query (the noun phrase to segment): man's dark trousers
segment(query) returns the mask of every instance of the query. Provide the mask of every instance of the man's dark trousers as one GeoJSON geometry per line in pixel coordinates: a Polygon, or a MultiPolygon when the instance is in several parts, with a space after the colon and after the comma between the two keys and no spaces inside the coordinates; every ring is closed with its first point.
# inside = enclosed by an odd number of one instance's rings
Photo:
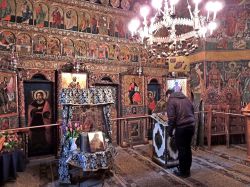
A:
{"type": "Polygon", "coordinates": [[[194,124],[189,124],[191,125],[186,125],[182,127],[178,127],[176,128],[175,137],[176,145],[178,150],[179,158],[179,166],[180,174],[183,175],[189,175],[190,173],[190,169],[192,162],[192,154],[191,147],[192,137],[194,133],[194,124]]]}

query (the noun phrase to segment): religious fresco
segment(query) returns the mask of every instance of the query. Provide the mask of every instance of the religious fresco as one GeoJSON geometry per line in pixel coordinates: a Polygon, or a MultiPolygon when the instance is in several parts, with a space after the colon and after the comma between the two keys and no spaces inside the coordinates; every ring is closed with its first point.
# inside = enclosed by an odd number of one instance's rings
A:
{"type": "Polygon", "coordinates": [[[75,52],[76,56],[85,57],[87,56],[87,48],[88,48],[87,44],[83,41],[81,40],[77,40],[75,46],[75,52]]]}
{"type": "MultiPolygon", "coordinates": [[[[235,4],[228,4],[218,16],[219,16],[220,23],[218,29],[215,30],[212,36],[212,38],[216,38],[217,41],[215,47],[217,49],[237,49],[237,50],[250,48],[249,47],[249,42],[250,44],[249,37],[249,31],[250,27],[249,20],[250,22],[249,15],[250,17],[249,8],[250,4],[241,3],[235,4]]],[[[212,42],[210,41],[208,42],[211,47],[207,48],[210,49],[214,49],[214,47],[212,47],[212,42]]]]}
{"type": "Polygon", "coordinates": [[[109,17],[107,18],[108,28],[108,35],[114,37],[115,35],[115,19],[111,18],[113,17],[109,17]]]}
{"type": "Polygon", "coordinates": [[[18,110],[17,105],[18,105],[17,100],[18,102],[17,89],[17,81],[16,74],[12,72],[2,72],[1,70],[0,75],[0,118],[5,117],[16,115],[17,115],[18,110]]]}
{"type": "MultiPolygon", "coordinates": [[[[119,78],[118,74],[107,73],[103,73],[98,71],[99,72],[96,72],[92,73],[90,77],[89,78],[88,82],[90,87],[95,85],[96,84],[102,84],[100,85],[111,84],[118,85],[119,83],[119,78]]],[[[115,98],[117,97],[116,95],[115,98]]]]}
{"type": "Polygon", "coordinates": [[[135,2],[132,9],[135,13],[139,15],[140,13],[140,9],[142,6],[143,5],[139,2],[135,2]]]}
{"type": "Polygon", "coordinates": [[[21,7],[19,8],[17,8],[16,17],[17,24],[18,23],[23,23],[33,25],[33,12],[34,14],[32,3],[28,0],[18,0],[17,3],[17,7],[21,7]]]}
{"type": "Polygon", "coordinates": [[[200,63],[202,62],[198,63],[190,64],[190,83],[191,91],[195,94],[199,94],[204,93],[205,89],[204,74],[204,63],[200,63]]]}
{"type": "Polygon", "coordinates": [[[19,126],[19,120],[18,116],[12,116],[10,117],[1,117],[0,120],[0,130],[12,129],[20,127],[19,126]]]}
{"type": "Polygon", "coordinates": [[[98,46],[96,42],[90,42],[89,44],[88,53],[87,54],[89,58],[97,58],[98,56],[98,46]]]}
{"type": "MultiPolygon", "coordinates": [[[[102,15],[96,12],[91,14],[86,11],[80,13],[80,9],[66,9],[64,13],[63,6],[59,5],[53,5],[49,11],[47,2],[34,2],[30,0],[17,0],[17,6],[21,8],[16,11],[15,8],[16,5],[14,0],[7,0],[0,2],[2,5],[0,11],[0,20],[15,22],[20,23],[24,23],[32,25],[35,25],[40,28],[47,27],[62,29],[77,31],[85,32],[95,34],[99,33],[103,35],[107,35],[119,37],[126,37],[127,28],[126,24],[129,20],[126,20],[126,23],[120,17],[116,19],[111,20],[104,15],[102,15]],[[116,24],[114,22],[118,20],[116,24]]],[[[122,9],[128,10],[131,4],[130,0],[125,0],[121,2],[122,9]]],[[[110,3],[115,7],[120,7],[120,0],[115,0],[110,3]]],[[[102,0],[101,4],[109,6],[108,0],[102,0]]]]}
{"type": "MultiPolygon", "coordinates": [[[[19,114],[21,119],[20,122],[20,127],[23,127],[27,125],[26,123],[25,116],[26,109],[25,108],[25,96],[24,91],[25,93],[24,86],[25,81],[31,82],[31,79],[37,75],[39,75],[43,76],[43,78],[50,81],[51,82],[55,82],[55,71],[53,70],[48,70],[48,68],[44,69],[46,68],[42,67],[41,68],[31,69],[22,71],[22,75],[18,74],[23,78],[19,79],[18,85],[19,95],[19,114]]],[[[39,83],[35,85],[38,85],[37,89],[41,88],[41,86],[39,83]],[[40,85],[40,87],[38,86],[40,85]]],[[[30,94],[30,93],[31,92],[27,93],[30,94]]],[[[30,88],[32,87],[27,87],[30,88]]],[[[43,63],[44,65],[44,62],[43,63]]]]}
{"type": "Polygon", "coordinates": [[[16,47],[16,51],[24,54],[30,54],[32,51],[32,41],[30,35],[25,33],[20,33],[22,34],[17,35],[16,47]]]}
{"type": "Polygon", "coordinates": [[[250,101],[250,61],[248,61],[247,66],[243,67],[242,70],[240,77],[240,83],[241,97],[241,101],[243,106],[247,105],[250,101]]]}
{"type": "Polygon", "coordinates": [[[48,44],[48,55],[61,55],[61,43],[59,39],[55,37],[51,37],[50,39],[49,37],[48,44]]]}
{"type": "Polygon", "coordinates": [[[18,116],[13,116],[9,117],[9,127],[12,129],[20,127],[19,126],[19,120],[18,116]]]}
{"type": "Polygon", "coordinates": [[[212,87],[219,90],[221,89],[223,82],[222,75],[219,69],[221,68],[217,67],[222,65],[222,64],[214,62],[211,62],[207,67],[207,87],[212,87]]]}
{"type": "Polygon", "coordinates": [[[139,60],[139,52],[138,48],[134,47],[132,47],[131,49],[130,47],[130,52],[131,56],[130,60],[133,62],[138,62],[139,60]]]}
{"type": "Polygon", "coordinates": [[[131,5],[131,1],[133,0],[121,0],[121,5],[122,9],[127,10],[129,10],[131,5]]]}
{"type": "Polygon", "coordinates": [[[180,57],[176,57],[178,58],[173,57],[169,57],[169,62],[168,60],[169,67],[169,71],[172,72],[188,72],[190,70],[189,65],[189,61],[188,63],[187,58],[186,56],[182,56],[180,57]]]}
{"type": "Polygon", "coordinates": [[[5,130],[10,128],[9,119],[10,118],[0,118],[0,130],[5,130]]]}
{"type": "Polygon", "coordinates": [[[63,37],[59,35],[59,37],[54,37],[53,35],[39,34],[35,34],[31,35],[28,32],[24,33],[18,33],[14,31],[15,33],[6,30],[0,33],[0,50],[5,51],[9,51],[12,45],[16,43],[16,50],[21,54],[41,54],[44,56],[49,55],[53,55],[58,58],[62,55],[63,56],[73,57],[76,55],[82,58],[84,57],[94,59],[105,59],[112,60],[129,63],[134,62],[139,62],[141,56],[143,63],[147,63],[147,52],[145,49],[127,45],[118,45],[110,42],[92,42],[93,40],[84,40],[79,39],[73,40],[68,38],[72,38],[75,36],[69,37],[63,37]],[[15,42],[15,38],[17,38],[17,42],[15,42]]]}
{"type": "Polygon", "coordinates": [[[90,20],[91,20],[90,15],[89,13],[85,12],[80,12],[78,20],[78,25],[79,31],[84,32],[91,33],[90,20]]]}
{"type": "Polygon", "coordinates": [[[53,7],[49,10],[51,10],[50,13],[50,27],[54,28],[63,29],[64,27],[64,16],[62,8],[61,8],[57,6],[55,7],[53,7]]]}
{"type": "Polygon", "coordinates": [[[63,51],[62,55],[64,56],[73,57],[75,56],[75,51],[74,44],[72,40],[67,38],[64,38],[62,42],[63,44],[63,51]]]}
{"type": "MultiPolygon", "coordinates": [[[[46,1],[22,0],[17,0],[17,5],[24,8],[15,12],[15,6],[12,7],[13,13],[10,14],[10,19],[1,17],[0,49],[4,56],[9,54],[2,51],[9,50],[12,44],[17,44],[16,49],[19,55],[20,63],[19,65],[21,69],[18,73],[19,80],[18,84],[19,96],[19,114],[13,117],[3,117],[0,121],[4,118],[3,123],[7,124],[5,128],[14,128],[19,127],[19,118],[20,120],[20,127],[31,123],[31,119],[25,121],[30,111],[31,105],[42,96],[48,102],[50,107],[45,106],[48,109],[56,106],[50,99],[54,100],[53,91],[46,88],[52,88],[55,84],[55,80],[48,84],[53,85],[48,87],[35,84],[28,86],[23,84],[26,82],[31,82],[30,78],[34,75],[34,71],[39,74],[55,79],[54,69],[60,68],[66,59],[71,59],[75,56],[83,59],[83,61],[91,59],[87,66],[91,68],[91,71],[106,71],[111,70],[114,74],[116,85],[120,84],[118,71],[127,71],[127,66],[121,67],[117,66],[118,58],[120,51],[120,47],[127,50],[123,50],[122,58],[129,63],[133,59],[137,60],[136,51],[138,45],[125,40],[127,30],[126,26],[128,21],[124,18],[129,13],[125,12],[119,12],[121,8],[117,9],[105,8],[106,12],[102,16],[98,11],[97,6],[93,6],[94,11],[89,15],[89,21],[88,25],[89,29],[92,34],[87,34],[79,32],[71,32],[71,30],[76,31],[82,29],[78,26],[82,23],[82,27],[85,32],[87,27],[84,22],[80,23],[80,11],[86,12],[83,6],[73,7],[73,13],[77,18],[73,25],[71,16],[70,9],[65,8],[65,4],[60,5],[50,4],[46,1]],[[120,43],[116,38],[108,37],[108,16],[112,14],[113,28],[113,36],[121,37],[122,44],[117,45],[117,42],[120,43]],[[100,66],[90,62],[101,62],[102,58],[104,63],[109,63],[109,60],[114,60],[115,66],[100,66]],[[17,24],[10,24],[3,20],[17,22],[17,24]],[[134,54],[128,52],[132,45],[134,54]],[[52,71],[50,73],[46,72],[48,68],[52,71]],[[120,20],[115,25],[114,20],[120,20]],[[28,88],[33,89],[27,91],[28,88]]],[[[138,97],[134,101],[134,105],[129,106],[129,112],[138,115],[145,112],[145,107],[139,102],[138,97]]],[[[50,142],[49,137],[45,136],[41,136],[44,142],[50,142]]],[[[38,148],[32,150],[33,153],[42,150],[38,148]]],[[[3,10],[1,8],[0,13],[2,17],[3,10]]],[[[33,139],[28,143],[34,143],[34,137],[33,139]]],[[[5,2],[15,2],[8,0],[5,2]]],[[[2,122],[0,122],[0,126],[2,126],[2,122]]]]}
{"type": "MultiPolygon", "coordinates": [[[[16,11],[15,8],[15,1],[13,0],[0,1],[3,5],[0,9],[0,19],[2,20],[20,23],[33,24],[40,28],[47,27],[50,25],[51,28],[63,29],[90,33],[122,38],[128,38],[129,36],[127,25],[130,20],[122,16],[112,16],[99,14],[98,10],[90,14],[86,11],[78,8],[70,9],[65,9],[65,12],[63,11],[64,7],[63,5],[53,5],[48,13],[48,4],[45,2],[35,2],[33,7],[33,1],[29,0],[17,0],[17,6],[21,8],[16,11]],[[7,6],[4,6],[5,1],[7,6]]],[[[247,49],[250,47],[249,32],[249,2],[240,2],[242,3],[235,2],[231,2],[226,5],[223,10],[218,16],[220,21],[219,27],[207,41],[207,50],[220,49],[224,50],[227,49],[247,49]]],[[[126,10],[132,10],[138,13],[139,9],[141,6],[140,2],[128,0],[115,0],[110,2],[111,6],[120,8],[126,10]]],[[[106,0],[102,3],[106,5],[106,0]]]]}
{"type": "Polygon", "coordinates": [[[64,88],[71,88],[86,89],[87,87],[87,73],[61,73],[61,86],[62,90],[64,88]]]}
{"type": "Polygon", "coordinates": [[[91,32],[93,34],[98,34],[99,32],[98,19],[99,21],[98,15],[94,14],[93,15],[92,13],[90,22],[91,32]]]}
{"type": "MultiPolygon", "coordinates": [[[[54,109],[53,98],[54,100],[53,87],[52,82],[51,82],[45,80],[41,82],[35,81],[25,82],[24,85],[24,97],[25,95],[24,104],[26,121],[26,125],[29,127],[48,125],[53,123],[54,117],[54,109]]],[[[31,156],[45,155],[53,152],[53,144],[56,140],[52,138],[52,128],[50,127],[48,128],[39,128],[31,129],[29,133],[28,146],[28,155],[31,156]]]]}
{"type": "Polygon", "coordinates": [[[146,49],[140,48],[140,54],[139,52],[140,56],[140,60],[142,64],[146,64],[147,62],[148,57],[148,53],[146,49]]]}
{"type": "Polygon", "coordinates": [[[230,105],[244,106],[250,102],[250,93],[249,84],[250,80],[249,76],[250,74],[250,61],[227,61],[225,62],[211,62],[207,63],[207,68],[206,77],[207,83],[205,93],[206,100],[208,104],[212,102],[218,104],[222,103],[226,103],[230,105]],[[214,95],[214,97],[210,102],[211,95],[214,95]]]}
{"type": "Polygon", "coordinates": [[[33,38],[33,53],[36,54],[41,54],[46,55],[47,53],[47,41],[45,37],[40,35],[35,35],[33,38]]]}
{"type": "Polygon", "coordinates": [[[108,59],[109,57],[109,49],[107,44],[102,44],[99,46],[98,57],[98,58],[103,59],[108,59]]]}
{"type": "Polygon", "coordinates": [[[1,0],[0,3],[0,21],[8,21],[15,22],[15,17],[16,7],[15,0],[1,0]]]}
{"type": "Polygon", "coordinates": [[[118,8],[120,5],[120,0],[110,0],[110,3],[114,8],[118,8]]]}
{"type": "Polygon", "coordinates": [[[34,25],[35,25],[39,28],[47,27],[49,26],[49,22],[48,17],[49,16],[48,9],[47,5],[46,5],[42,3],[37,3],[36,5],[35,3],[34,14],[34,25]]]}
{"type": "Polygon", "coordinates": [[[128,62],[130,59],[130,55],[129,48],[126,46],[121,46],[120,49],[120,53],[118,57],[118,60],[128,62]]]}
{"type": "Polygon", "coordinates": [[[77,12],[75,10],[69,9],[71,10],[66,10],[64,18],[64,23],[66,31],[67,30],[71,30],[76,31],[78,30],[77,23],[78,18],[77,16],[77,12]]]}
{"type": "Polygon", "coordinates": [[[127,29],[126,28],[127,26],[122,18],[117,18],[115,21],[115,37],[124,38],[125,38],[127,29]]]}
{"type": "Polygon", "coordinates": [[[129,130],[128,129],[129,137],[134,140],[131,141],[133,141],[133,145],[140,144],[144,142],[144,140],[145,136],[144,138],[145,133],[144,132],[144,128],[141,120],[133,120],[128,122],[128,126],[129,130]]]}
{"type": "Polygon", "coordinates": [[[109,0],[99,0],[102,5],[109,5],[109,0]]]}
{"type": "Polygon", "coordinates": [[[3,31],[1,32],[0,33],[0,50],[6,51],[10,51],[11,49],[11,45],[15,44],[15,36],[12,32],[8,31],[3,31]]]}
{"type": "MultiPolygon", "coordinates": [[[[10,21],[11,18],[13,22],[30,24],[31,25],[35,25],[40,28],[47,27],[70,30],[85,32],[95,34],[99,34],[106,35],[124,38],[127,37],[127,22],[130,20],[125,20],[119,16],[115,19],[110,17],[106,17],[106,15],[102,15],[98,13],[94,13],[90,15],[87,11],[83,12],[80,12],[79,9],[66,9],[63,12],[63,7],[58,5],[54,5],[48,13],[48,4],[45,2],[35,2],[33,7],[33,1],[29,0],[18,0],[16,5],[17,10],[15,15],[15,1],[7,0],[9,7],[7,7],[1,11],[2,13],[2,20],[10,21]]],[[[131,7],[132,2],[129,0],[121,1],[121,8],[127,10],[131,7]]],[[[120,0],[110,2],[113,7],[120,7],[120,0]]]]}
{"type": "Polygon", "coordinates": [[[117,60],[118,58],[119,52],[120,54],[120,49],[118,45],[116,44],[112,44],[110,45],[109,46],[109,59],[113,60],[117,60]]]}
{"type": "Polygon", "coordinates": [[[136,75],[124,75],[122,79],[123,91],[123,102],[125,106],[136,105],[143,105],[144,93],[144,77],[140,77],[136,75]]]}
{"type": "Polygon", "coordinates": [[[161,98],[161,86],[157,79],[155,78],[149,77],[147,83],[148,81],[147,90],[147,104],[148,114],[151,115],[156,107],[157,103],[161,98]]]}
{"type": "Polygon", "coordinates": [[[99,34],[104,35],[108,35],[108,27],[107,16],[105,15],[100,15],[99,18],[98,22],[99,28],[99,34]]]}

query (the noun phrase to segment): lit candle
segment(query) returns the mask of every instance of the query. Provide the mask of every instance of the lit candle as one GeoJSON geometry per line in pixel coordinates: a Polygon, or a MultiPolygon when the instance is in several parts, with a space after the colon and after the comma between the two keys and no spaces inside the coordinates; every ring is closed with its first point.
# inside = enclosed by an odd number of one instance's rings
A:
{"type": "Polygon", "coordinates": [[[198,6],[201,1],[202,0],[194,0],[195,6],[195,11],[198,11],[198,6]]]}
{"type": "Polygon", "coordinates": [[[211,11],[213,11],[214,3],[213,2],[209,2],[206,4],[207,16],[207,20],[209,20],[210,12],[211,11]]]}

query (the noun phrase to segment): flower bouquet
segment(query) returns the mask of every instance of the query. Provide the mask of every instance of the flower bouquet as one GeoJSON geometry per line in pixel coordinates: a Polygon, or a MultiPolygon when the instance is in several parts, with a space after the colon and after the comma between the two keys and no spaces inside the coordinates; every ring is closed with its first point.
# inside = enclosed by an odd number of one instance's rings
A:
{"type": "Polygon", "coordinates": [[[0,133],[0,152],[2,150],[4,142],[5,142],[5,136],[2,136],[4,135],[0,133]]]}
{"type": "Polygon", "coordinates": [[[66,128],[66,138],[68,139],[73,138],[77,138],[79,136],[80,124],[77,122],[71,123],[73,122],[69,122],[67,127],[66,128]]]}
{"type": "Polygon", "coordinates": [[[73,151],[77,149],[76,140],[77,139],[79,135],[80,125],[78,122],[75,122],[74,124],[71,122],[69,122],[67,127],[66,128],[66,139],[68,139],[69,140],[70,150],[73,151]]]}
{"type": "MultiPolygon", "coordinates": [[[[5,152],[9,152],[15,149],[16,148],[20,148],[22,143],[22,138],[17,135],[17,133],[11,132],[6,132],[0,135],[1,138],[0,139],[4,139],[2,146],[2,150],[1,148],[0,151],[5,152]]],[[[1,146],[1,142],[0,144],[1,146]]]]}

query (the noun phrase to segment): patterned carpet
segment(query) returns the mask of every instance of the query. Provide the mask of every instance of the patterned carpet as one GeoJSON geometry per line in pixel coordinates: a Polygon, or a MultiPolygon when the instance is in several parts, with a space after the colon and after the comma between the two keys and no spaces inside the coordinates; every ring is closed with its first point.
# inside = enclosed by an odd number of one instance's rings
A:
{"type": "MultiPolygon", "coordinates": [[[[212,152],[205,149],[199,149],[193,152],[193,164],[191,170],[191,177],[185,179],[179,178],[173,175],[173,169],[165,169],[151,161],[151,145],[135,146],[134,149],[128,148],[127,149],[117,148],[118,154],[115,159],[115,166],[113,170],[105,175],[99,175],[102,177],[89,179],[84,181],[74,175],[74,184],[70,185],[60,185],[58,181],[57,168],[57,160],[53,159],[45,160],[42,159],[35,162],[30,162],[24,173],[19,173],[16,181],[6,183],[5,187],[47,187],[66,186],[73,187],[77,186],[84,187],[88,187],[92,186],[97,187],[101,186],[108,187],[152,187],[175,186],[197,186],[206,187],[210,186],[227,187],[235,186],[240,187],[250,186],[250,162],[244,159],[246,151],[234,148],[227,149],[225,146],[213,147],[212,152]]],[[[77,175],[81,176],[81,171],[79,171],[77,175]]]]}

